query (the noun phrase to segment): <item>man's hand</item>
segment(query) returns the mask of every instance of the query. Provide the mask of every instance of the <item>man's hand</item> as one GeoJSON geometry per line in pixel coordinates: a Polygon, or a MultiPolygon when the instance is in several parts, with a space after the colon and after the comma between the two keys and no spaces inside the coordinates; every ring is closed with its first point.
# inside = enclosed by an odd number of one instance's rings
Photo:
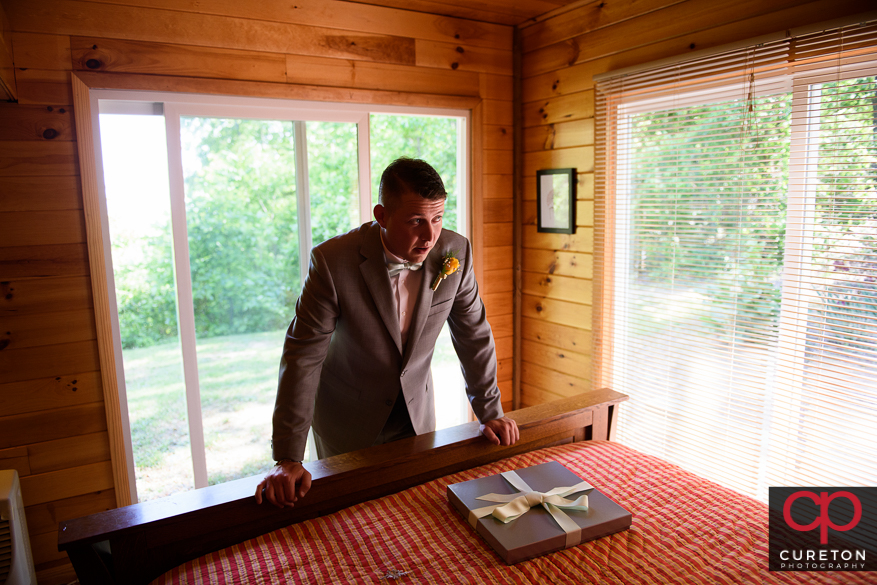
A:
{"type": "Polygon", "coordinates": [[[519,430],[515,421],[505,417],[488,421],[480,425],[480,431],[490,442],[496,445],[504,445],[502,446],[513,445],[519,438],[519,430]]]}
{"type": "Polygon", "coordinates": [[[263,488],[265,497],[269,502],[280,508],[293,506],[298,499],[304,497],[311,487],[311,475],[300,462],[285,461],[278,464],[269,472],[264,480],[258,485],[255,495],[257,505],[262,503],[263,488]]]}

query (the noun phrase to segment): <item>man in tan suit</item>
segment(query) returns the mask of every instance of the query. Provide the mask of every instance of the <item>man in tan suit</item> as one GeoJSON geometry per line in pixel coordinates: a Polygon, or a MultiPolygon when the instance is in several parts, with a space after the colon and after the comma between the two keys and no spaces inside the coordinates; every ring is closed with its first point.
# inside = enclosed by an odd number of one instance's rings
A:
{"type": "Polygon", "coordinates": [[[440,175],[424,161],[402,158],[391,164],[381,176],[380,201],[374,210],[376,220],[314,247],[308,276],[296,306],[296,314],[288,330],[281,363],[279,385],[273,421],[273,454],[278,463],[257,488],[256,499],[261,504],[263,493],[275,506],[290,506],[310,488],[310,475],[301,464],[309,428],[312,424],[319,458],[323,458],[435,430],[434,389],[430,368],[435,343],[444,322],[448,322],[453,343],[461,363],[469,399],[486,438],[494,444],[512,445],[518,438],[517,424],[503,416],[496,374],[497,370],[494,342],[474,276],[471,248],[467,239],[441,227],[446,194],[440,175]],[[441,280],[434,291],[432,286],[449,253],[459,260],[459,269],[441,280]]]}

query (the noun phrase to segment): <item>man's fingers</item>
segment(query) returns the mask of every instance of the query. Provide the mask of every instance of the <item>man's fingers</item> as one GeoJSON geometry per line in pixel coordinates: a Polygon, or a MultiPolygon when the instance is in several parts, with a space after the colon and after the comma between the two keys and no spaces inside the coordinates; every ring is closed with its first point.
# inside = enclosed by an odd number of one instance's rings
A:
{"type": "Polygon", "coordinates": [[[263,480],[257,487],[255,494],[256,503],[260,505],[261,505],[262,501],[262,491],[264,488],[267,480],[263,480]]]}
{"type": "Polygon", "coordinates": [[[307,493],[311,486],[311,477],[310,473],[305,469],[301,477],[301,480],[298,492],[298,497],[304,497],[307,493]]]}
{"type": "Polygon", "coordinates": [[[482,425],[482,433],[484,437],[494,444],[497,445],[501,444],[501,442],[491,427],[485,424],[486,425],[482,425]]]}

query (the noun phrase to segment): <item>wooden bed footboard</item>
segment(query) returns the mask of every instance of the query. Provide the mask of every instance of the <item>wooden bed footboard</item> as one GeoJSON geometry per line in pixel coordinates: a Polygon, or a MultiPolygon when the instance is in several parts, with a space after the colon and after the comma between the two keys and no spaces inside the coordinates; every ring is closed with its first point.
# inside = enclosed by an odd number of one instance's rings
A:
{"type": "Polygon", "coordinates": [[[257,506],[253,493],[263,476],[254,476],[63,522],[59,526],[59,550],[67,552],[82,585],[113,583],[147,583],[183,562],[289,525],[408,488],[446,475],[533,450],[570,442],[613,438],[618,404],[628,396],[605,388],[566,399],[507,413],[520,426],[520,440],[514,446],[498,447],[488,444],[474,422],[388,444],[305,464],[313,479],[311,490],[296,508],[279,509],[267,503],[257,506]]]}

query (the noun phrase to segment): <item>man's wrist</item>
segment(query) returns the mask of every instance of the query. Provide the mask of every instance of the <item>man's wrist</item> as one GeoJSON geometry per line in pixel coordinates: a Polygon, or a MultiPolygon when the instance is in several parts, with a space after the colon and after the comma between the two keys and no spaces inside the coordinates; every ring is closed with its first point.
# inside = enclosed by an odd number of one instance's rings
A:
{"type": "Polygon", "coordinates": [[[298,464],[302,463],[302,461],[289,458],[284,458],[277,461],[276,460],[275,466],[281,466],[285,463],[298,463],[298,464]]]}

